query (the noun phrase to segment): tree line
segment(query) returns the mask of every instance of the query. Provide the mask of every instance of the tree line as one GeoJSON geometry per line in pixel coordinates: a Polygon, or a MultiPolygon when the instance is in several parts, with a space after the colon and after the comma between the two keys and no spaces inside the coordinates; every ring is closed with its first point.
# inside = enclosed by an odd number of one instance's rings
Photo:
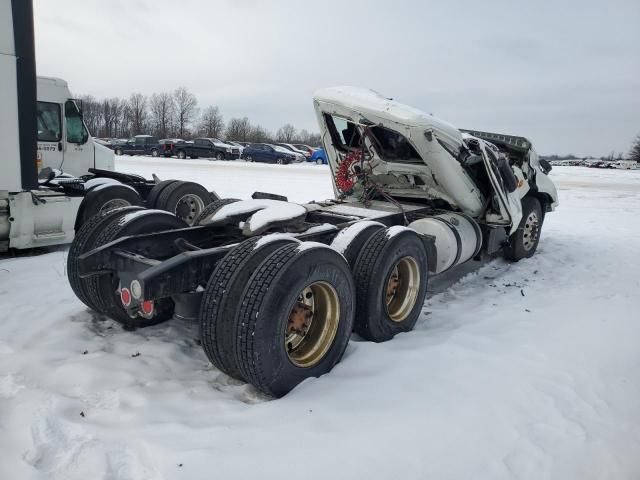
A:
{"type": "Polygon", "coordinates": [[[628,155],[629,160],[633,160],[639,163],[640,163],[640,133],[636,138],[632,145],[631,149],[628,155]]]}
{"type": "Polygon", "coordinates": [[[158,138],[181,138],[186,140],[197,137],[225,138],[229,140],[258,143],[267,142],[300,143],[316,146],[320,145],[320,135],[303,129],[299,130],[289,123],[282,126],[274,133],[259,125],[251,123],[248,117],[231,118],[226,122],[218,106],[210,105],[200,109],[196,96],[184,87],[180,87],[172,92],[155,93],[149,96],[139,93],[133,93],[127,98],[117,97],[98,99],[91,95],[79,96],[84,119],[92,135],[99,138],[126,138],[140,134],[150,134],[158,138]]]}

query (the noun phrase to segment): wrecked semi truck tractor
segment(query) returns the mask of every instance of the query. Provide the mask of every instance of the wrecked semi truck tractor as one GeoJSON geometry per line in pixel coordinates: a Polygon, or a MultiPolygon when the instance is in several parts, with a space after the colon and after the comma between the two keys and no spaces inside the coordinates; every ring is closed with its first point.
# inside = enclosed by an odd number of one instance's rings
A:
{"type": "Polygon", "coordinates": [[[36,77],[35,70],[31,1],[0,0],[0,90],[5,94],[0,112],[0,143],[2,147],[0,183],[0,252],[13,248],[22,249],[69,243],[82,224],[97,213],[124,206],[145,206],[170,211],[191,225],[204,207],[218,197],[200,185],[189,182],[148,180],[140,176],[114,172],[114,152],[94,141],[83,120],[79,102],[73,99],[66,81],[49,77],[36,77]]]}
{"type": "Polygon", "coordinates": [[[367,90],[343,87],[320,90],[314,97],[314,105],[335,188],[335,199],[296,204],[279,195],[256,193],[251,200],[222,199],[208,206],[196,224],[190,227],[165,212],[130,207],[95,216],[79,231],[68,258],[69,279],[75,292],[86,305],[133,328],[153,324],[175,317],[199,321],[202,346],[211,362],[228,375],[248,382],[267,394],[281,397],[305,379],[325,374],[341,359],[352,332],[377,343],[389,340],[399,333],[412,330],[421,312],[430,278],[471,260],[501,254],[515,262],[535,253],[545,215],[557,207],[557,193],[547,174],[550,167],[539,159],[526,138],[475,131],[462,131],[434,117],[367,90]]]}

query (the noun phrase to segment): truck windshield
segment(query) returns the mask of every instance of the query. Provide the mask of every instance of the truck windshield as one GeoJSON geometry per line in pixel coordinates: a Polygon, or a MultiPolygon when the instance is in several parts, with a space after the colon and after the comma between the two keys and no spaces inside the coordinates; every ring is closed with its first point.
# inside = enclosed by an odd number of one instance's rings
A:
{"type": "Polygon", "coordinates": [[[87,142],[89,136],[83,122],[82,117],[77,107],[73,101],[69,100],[65,103],[66,135],[68,143],[83,144],[87,142]]]}

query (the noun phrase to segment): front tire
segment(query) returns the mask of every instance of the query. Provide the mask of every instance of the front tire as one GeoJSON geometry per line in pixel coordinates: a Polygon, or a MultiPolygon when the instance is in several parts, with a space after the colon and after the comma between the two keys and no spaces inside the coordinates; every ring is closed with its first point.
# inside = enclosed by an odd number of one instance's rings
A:
{"type": "Polygon", "coordinates": [[[220,152],[219,151],[216,155],[216,160],[224,160],[224,155],[220,152]]]}
{"type": "Polygon", "coordinates": [[[159,155],[159,153],[157,149],[152,149],[151,152],[151,156],[154,157],[158,157],[159,155]]]}
{"type": "Polygon", "coordinates": [[[522,218],[517,230],[510,236],[509,243],[504,249],[504,256],[509,260],[516,262],[524,258],[529,258],[533,256],[538,246],[543,219],[542,209],[538,199],[530,196],[525,196],[522,200],[522,218]]]}

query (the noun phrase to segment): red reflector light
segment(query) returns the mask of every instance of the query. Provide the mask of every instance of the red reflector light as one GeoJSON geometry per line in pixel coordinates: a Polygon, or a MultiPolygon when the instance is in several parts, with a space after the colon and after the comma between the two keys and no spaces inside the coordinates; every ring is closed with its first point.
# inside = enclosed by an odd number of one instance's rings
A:
{"type": "Polygon", "coordinates": [[[141,312],[145,315],[149,315],[148,316],[152,314],[154,309],[154,304],[153,300],[143,301],[140,307],[141,312]]]}
{"type": "Polygon", "coordinates": [[[122,288],[121,291],[120,295],[122,304],[126,307],[128,307],[131,303],[131,294],[128,288],[122,288]]]}

